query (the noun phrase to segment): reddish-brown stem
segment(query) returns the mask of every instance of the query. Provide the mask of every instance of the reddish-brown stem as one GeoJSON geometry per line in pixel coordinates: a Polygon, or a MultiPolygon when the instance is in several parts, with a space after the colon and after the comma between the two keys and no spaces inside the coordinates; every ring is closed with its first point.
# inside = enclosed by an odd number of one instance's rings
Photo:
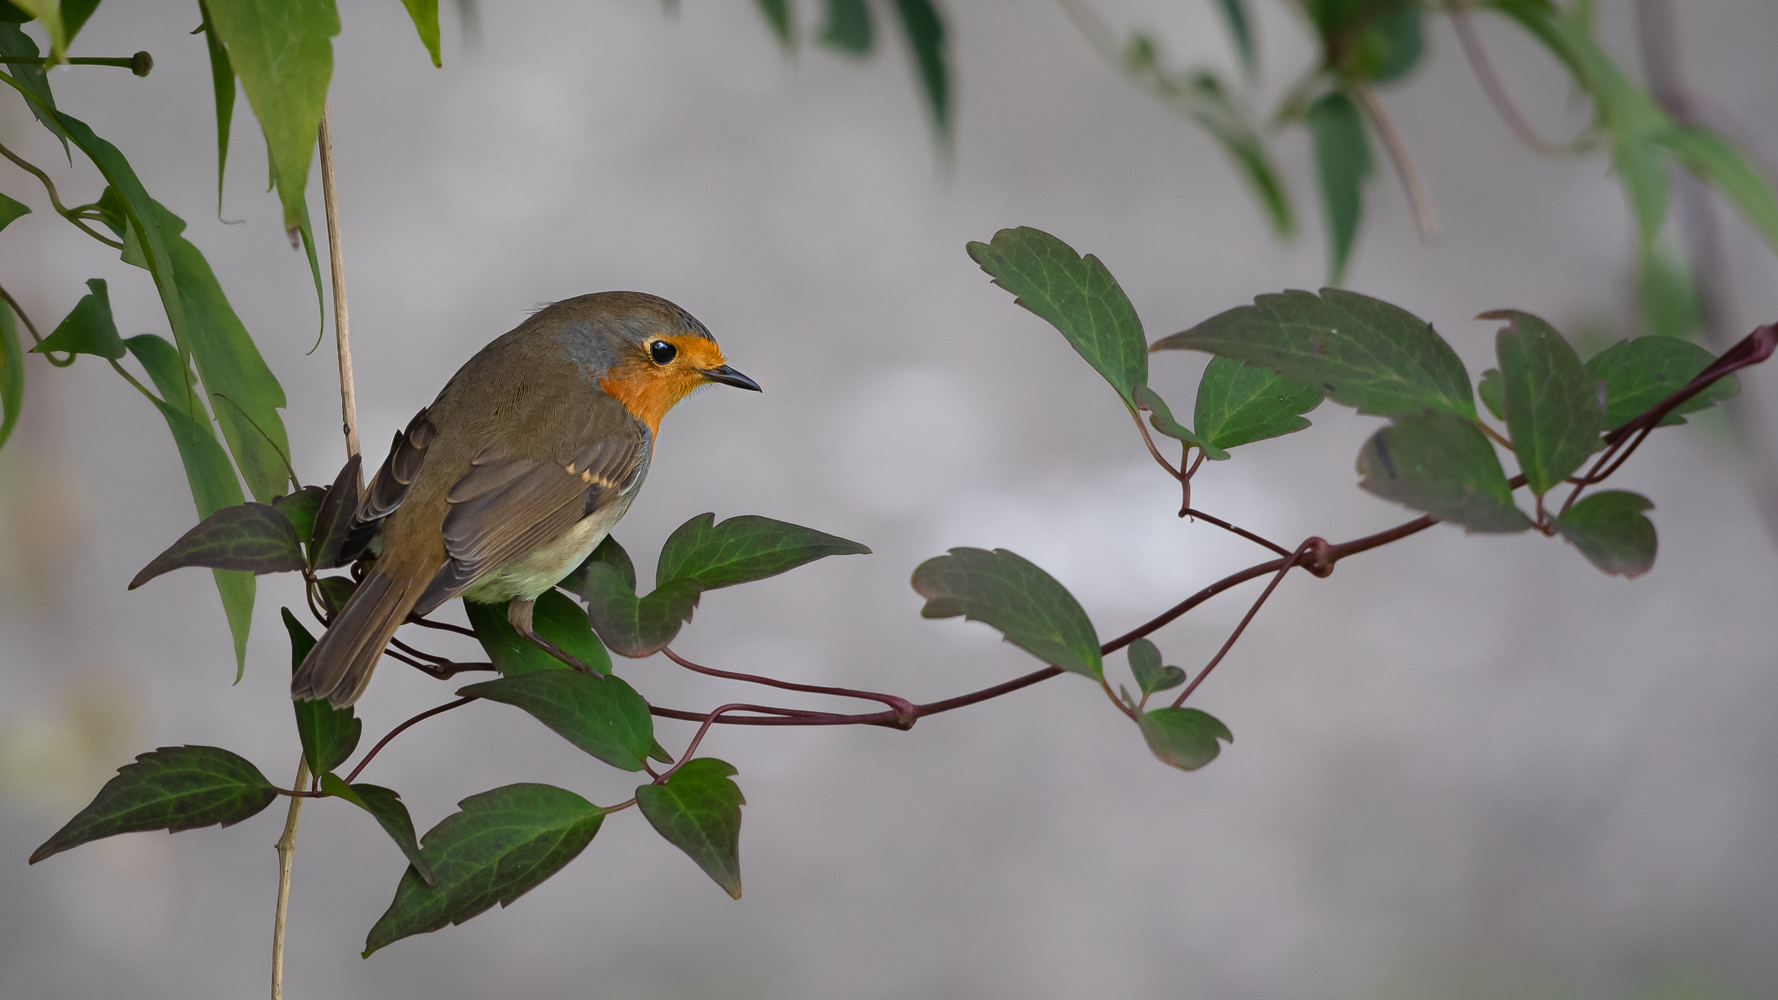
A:
{"type": "Polygon", "coordinates": [[[1219,650],[1207,665],[1184,689],[1171,705],[1176,708],[1181,706],[1224,658],[1290,569],[1307,552],[1320,543],[1324,548],[1326,543],[1317,537],[1307,540],[1285,559],[1273,577],[1219,650]]]}
{"type": "Polygon", "coordinates": [[[477,638],[476,633],[471,629],[453,624],[422,617],[410,617],[405,624],[417,625],[431,629],[450,632],[472,638],[477,638]]]}
{"type": "Polygon", "coordinates": [[[350,785],[365,768],[390,741],[398,735],[419,722],[479,699],[475,697],[467,696],[438,706],[421,713],[399,724],[374,746],[348,775],[344,781],[350,785]]]}
{"type": "Polygon", "coordinates": [[[757,707],[740,704],[729,704],[718,707],[706,715],[701,725],[676,763],[664,772],[654,777],[654,784],[664,784],[679,769],[692,758],[712,724],[726,712],[740,710],[752,710],[757,707]]]}
{"type": "Polygon", "coordinates": [[[273,790],[279,795],[294,798],[315,798],[326,797],[327,793],[319,791],[309,790],[293,790],[274,786],[273,790]]]}
{"type": "Polygon", "coordinates": [[[1289,556],[1291,551],[1271,541],[1222,519],[1193,508],[1188,508],[1180,514],[1204,521],[1264,547],[1282,556],[1289,556]]]}
{"type": "Polygon", "coordinates": [[[847,688],[806,684],[780,680],[762,676],[722,670],[697,664],[682,657],[668,647],[661,649],[668,658],[680,666],[701,674],[768,686],[780,689],[876,701],[886,705],[893,711],[908,718],[907,726],[911,727],[914,718],[911,714],[915,706],[906,699],[894,695],[847,688]]]}
{"type": "Polygon", "coordinates": [[[1131,414],[1153,459],[1173,477],[1177,480],[1182,479],[1185,474],[1171,464],[1159,451],[1146,424],[1142,418],[1141,411],[1131,410],[1131,414]]]}
{"type": "Polygon", "coordinates": [[[1540,153],[1551,155],[1578,152],[1588,143],[1586,135],[1565,145],[1552,143],[1542,138],[1521,114],[1506,91],[1487,54],[1466,8],[1462,2],[1452,2],[1449,8],[1450,17],[1466,56],[1485,95],[1509,129],[1524,145],[1540,153]]]}

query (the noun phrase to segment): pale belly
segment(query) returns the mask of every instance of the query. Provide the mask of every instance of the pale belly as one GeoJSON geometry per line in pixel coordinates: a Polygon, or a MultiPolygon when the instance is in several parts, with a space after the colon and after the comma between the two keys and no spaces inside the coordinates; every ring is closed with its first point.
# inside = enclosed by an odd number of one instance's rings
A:
{"type": "Polygon", "coordinates": [[[553,587],[586,559],[625,514],[637,491],[633,490],[580,520],[558,540],[510,562],[485,575],[461,593],[463,598],[476,603],[503,604],[515,597],[533,599],[553,587]]]}

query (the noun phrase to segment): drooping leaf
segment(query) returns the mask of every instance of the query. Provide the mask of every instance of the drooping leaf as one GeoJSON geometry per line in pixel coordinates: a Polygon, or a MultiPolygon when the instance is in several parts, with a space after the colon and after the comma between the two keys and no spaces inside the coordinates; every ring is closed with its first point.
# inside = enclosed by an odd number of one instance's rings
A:
{"type": "Polygon", "coordinates": [[[289,521],[273,507],[250,502],[238,506],[223,508],[202,521],[141,570],[131,582],[128,589],[135,589],[155,577],[177,568],[199,566],[261,574],[302,570],[304,566],[299,540],[289,521]]]}
{"type": "Polygon", "coordinates": [[[1138,720],[1140,729],[1152,753],[1162,762],[1186,771],[1196,770],[1208,764],[1219,755],[1221,747],[1219,740],[1232,742],[1232,734],[1222,722],[1200,710],[1181,707],[1165,707],[1142,713],[1138,720]]]}
{"type": "Polygon", "coordinates": [[[1249,16],[1246,9],[1245,0],[1216,0],[1227,30],[1240,58],[1244,74],[1251,80],[1257,74],[1257,55],[1249,16]]]}
{"type": "MultiPolygon", "coordinates": [[[[327,775],[346,761],[356,749],[362,733],[362,720],[358,719],[352,706],[336,710],[326,699],[308,700],[292,699],[296,721],[305,759],[314,775],[327,775]]],[[[317,641],[287,608],[282,608],[282,619],[291,639],[293,673],[298,669],[317,641]]]]}
{"type": "Polygon", "coordinates": [[[274,787],[251,762],[221,747],[189,746],[164,747],[140,755],[105,784],[93,801],[31,855],[31,864],[84,843],[122,833],[163,829],[173,832],[219,824],[227,827],[259,813],[277,797],[274,787]]]}
{"type": "Polygon", "coordinates": [[[1774,250],[1778,250],[1778,201],[1775,197],[1770,179],[1754,167],[1747,154],[1726,138],[1706,129],[1688,126],[1676,126],[1654,134],[1651,141],[1676,157],[1693,173],[1707,181],[1737,208],[1746,220],[1774,250]]]}
{"type": "Polygon", "coordinates": [[[773,33],[786,53],[792,52],[795,46],[794,25],[794,9],[790,0],[756,0],[759,9],[773,33]]]}
{"type": "Polygon", "coordinates": [[[705,591],[763,579],[830,555],[869,554],[871,550],[862,544],[809,528],[756,515],[741,515],[715,524],[713,512],[694,516],[671,534],[661,550],[656,576],[657,584],[683,579],[695,580],[705,591]]]}
{"type": "Polygon", "coordinates": [[[13,312],[9,303],[0,298],[0,448],[4,447],[18,420],[21,411],[24,388],[23,357],[13,312]]]}
{"type": "Polygon", "coordinates": [[[0,20],[0,56],[23,60],[5,66],[7,78],[23,90],[28,90],[37,100],[26,100],[33,115],[59,139],[71,162],[68,137],[54,114],[55,104],[44,67],[36,61],[42,56],[34,41],[10,20],[0,20]]]}
{"type": "MultiPolygon", "coordinates": [[[[1696,377],[1715,359],[1709,351],[1695,344],[1669,337],[1650,336],[1618,342],[1585,362],[1585,374],[1591,379],[1604,380],[1606,397],[1605,426],[1618,427],[1651,409],[1696,377]]],[[[1739,393],[1739,382],[1733,375],[1720,380],[1687,401],[1662,421],[1662,426],[1686,423],[1682,414],[1708,408],[1739,393]]]]}
{"type": "Polygon", "coordinates": [[[1343,281],[1362,215],[1362,186],[1374,171],[1374,163],[1362,119],[1356,106],[1343,92],[1334,91],[1310,104],[1306,114],[1306,122],[1312,136],[1315,165],[1322,193],[1323,211],[1327,229],[1329,283],[1336,285],[1343,281]]]}
{"type": "Polygon", "coordinates": [[[1531,527],[1531,522],[1513,503],[1511,490],[1491,443],[1471,421],[1449,414],[1432,411],[1393,418],[1392,425],[1378,431],[1361,451],[1357,464],[1361,487],[1377,495],[1458,525],[1471,532],[1517,532],[1531,527]]]}
{"type": "Polygon", "coordinates": [[[306,184],[333,67],[332,38],[341,30],[334,0],[205,0],[214,31],[226,49],[231,64],[264,131],[277,189],[284,208],[284,228],[289,232],[298,229],[306,184]]]}
{"type": "MultiPolygon", "coordinates": [[[[371,815],[391,837],[423,882],[429,886],[435,882],[430,865],[425,858],[417,841],[415,828],[408,810],[397,792],[388,788],[367,783],[348,784],[333,773],[323,773],[320,780],[321,791],[352,803],[371,815]]],[[[308,704],[325,704],[325,702],[312,702],[308,704]]]]}
{"type": "Polygon", "coordinates": [[[1160,652],[1153,642],[1143,637],[1132,642],[1126,651],[1132,673],[1142,694],[1147,695],[1179,686],[1185,682],[1186,676],[1183,670],[1176,666],[1163,666],[1160,652]]]}
{"type": "Polygon", "coordinates": [[[34,353],[56,352],[93,355],[113,360],[123,359],[127,350],[117,331],[110,306],[106,281],[99,279],[91,279],[86,282],[89,290],[49,336],[33,348],[34,353]]]}
{"type": "Polygon", "coordinates": [[[356,553],[344,553],[343,549],[353,516],[359,505],[361,455],[352,455],[339,472],[318,506],[310,539],[309,555],[311,567],[315,569],[335,568],[350,560],[356,553]]]}
{"type": "Polygon", "coordinates": [[[275,500],[272,505],[289,521],[300,539],[307,539],[311,537],[318,509],[326,492],[324,488],[316,486],[307,486],[275,500]]]}
{"type": "Polygon", "coordinates": [[[324,334],[326,318],[322,284],[316,244],[307,204],[305,198],[300,217],[298,231],[303,249],[309,266],[316,297],[318,316],[317,344],[324,334]]]}
{"type": "Polygon", "coordinates": [[[544,669],[470,685],[458,691],[460,696],[481,698],[520,707],[580,749],[613,766],[628,771],[639,771],[655,746],[648,703],[621,679],[611,676],[598,676],[574,670],[550,670],[544,669]]]}
{"type": "Polygon", "coordinates": [[[411,867],[401,878],[391,905],[368,933],[364,956],[402,938],[463,922],[498,904],[507,905],[560,870],[586,847],[600,827],[606,811],[567,790],[543,784],[523,783],[504,786],[461,800],[460,809],[427,832],[421,841],[421,853],[433,871],[431,886],[411,867]]]}
{"type": "Polygon", "coordinates": [[[1402,309],[1370,297],[1330,288],[1317,295],[1295,290],[1256,297],[1254,306],[1243,306],[1218,314],[1193,328],[1157,341],[1152,350],[1197,350],[1244,362],[1318,389],[1328,398],[1366,413],[1387,416],[1416,413],[1425,407],[1465,417],[1476,416],[1468,374],[1452,348],[1425,322],[1402,309]]]}
{"type": "MultiPolygon", "coordinates": [[[[507,605],[476,604],[465,600],[464,605],[471,625],[484,649],[501,674],[511,676],[535,671],[573,668],[520,636],[507,619],[507,605]]],[[[539,635],[594,670],[608,674],[612,669],[609,654],[592,632],[587,613],[561,591],[551,590],[538,597],[533,609],[533,627],[539,635]]]]}
{"type": "Polygon", "coordinates": [[[873,26],[869,8],[864,0],[826,0],[827,18],[819,40],[822,44],[850,55],[861,56],[869,54],[873,47],[873,26]]]}
{"type": "Polygon", "coordinates": [[[441,41],[438,8],[438,0],[402,0],[418,33],[420,39],[428,52],[435,67],[441,67],[441,41]]]}
{"type": "Polygon", "coordinates": [[[650,823],[665,839],[682,850],[734,899],[743,895],[737,847],[745,799],[731,777],[739,772],[732,765],[714,758],[700,758],[685,762],[662,784],[646,784],[636,789],[637,806],[650,823]]]}
{"type": "Polygon", "coordinates": [[[689,621],[702,593],[702,588],[695,580],[683,579],[673,580],[657,588],[645,597],[638,598],[632,583],[626,581],[620,567],[610,562],[593,562],[585,565],[582,577],[582,595],[587,599],[590,622],[598,636],[611,651],[630,657],[645,657],[653,654],[671,642],[685,621],[689,621]]]}
{"type": "Polygon", "coordinates": [[[1502,404],[1518,461],[1531,490],[1540,496],[1576,470],[1595,449],[1604,426],[1605,411],[1594,379],[1588,376],[1576,352],[1560,334],[1537,316],[1514,310],[1484,313],[1482,318],[1507,320],[1496,336],[1502,383],[1502,404]]]}
{"type": "Polygon", "coordinates": [[[1005,549],[988,550],[961,547],[922,563],[914,572],[911,586],[928,601],[920,612],[925,619],[964,616],[969,620],[981,621],[1000,631],[1007,641],[1058,667],[1097,679],[1104,676],[1099,641],[1090,620],[1071,593],[1041,568],[1005,549]]]}
{"type": "Polygon", "coordinates": [[[0,230],[4,230],[10,223],[23,216],[31,213],[31,208],[3,194],[0,194],[0,230]]]}
{"type": "Polygon", "coordinates": [[[200,9],[203,18],[201,29],[205,37],[211,72],[216,124],[218,156],[217,161],[217,213],[221,216],[223,199],[224,179],[237,86],[236,77],[226,49],[214,30],[207,7],[200,1],[200,9]]]}
{"type": "Polygon", "coordinates": [[[1139,409],[1149,411],[1151,425],[1162,434],[1198,448],[1211,460],[1225,460],[1230,457],[1227,452],[1212,445],[1206,440],[1177,422],[1164,400],[1147,385],[1135,387],[1133,395],[1139,409]]]}
{"type": "Polygon", "coordinates": [[[1036,229],[1025,227],[998,231],[989,245],[973,241],[966,246],[971,257],[1002,287],[1016,296],[1017,303],[1052,324],[1118,392],[1134,409],[1133,388],[1146,383],[1148,373],[1145,336],[1135,310],[1113,276],[1095,256],[1080,257],[1063,241],[1036,229]]]}
{"type": "Polygon", "coordinates": [[[1497,419],[1505,421],[1505,414],[1501,372],[1497,369],[1492,368],[1483,372],[1477,387],[1477,395],[1488,411],[1497,419]]]}
{"type": "Polygon", "coordinates": [[[1206,368],[1198,389],[1194,418],[1199,432],[1218,448],[1225,449],[1294,432],[1309,427],[1311,423],[1300,415],[1320,405],[1322,393],[1314,387],[1285,378],[1271,371],[1248,366],[1230,358],[1216,357],[1206,368]]]}
{"type": "Polygon", "coordinates": [[[948,74],[948,45],[944,21],[934,0],[894,0],[898,18],[915,64],[935,130],[942,144],[948,146],[952,139],[951,103],[948,74]]]}
{"type": "Polygon", "coordinates": [[[1653,566],[1657,549],[1657,539],[1654,525],[1642,512],[1653,508],[1652,502],[1639,494],[1623,491],[1605,491],[1585,496],[1572,507],[1555,518],[1556,529],[1599,568],[1608,574],[1634,578],[1647,572],[1653,566]]]}

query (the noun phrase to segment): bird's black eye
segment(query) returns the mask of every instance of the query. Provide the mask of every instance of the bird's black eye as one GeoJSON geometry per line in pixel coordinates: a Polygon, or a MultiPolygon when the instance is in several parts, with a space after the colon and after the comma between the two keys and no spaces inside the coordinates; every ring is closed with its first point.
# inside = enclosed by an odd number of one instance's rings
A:
{"type": "Polygon", "coordinates": [[[677,352],[673,345],[663,340],[654,340],[648,346],[649,352],[652,359],[656,364],[664,366],[673,360],[677,352]]]}

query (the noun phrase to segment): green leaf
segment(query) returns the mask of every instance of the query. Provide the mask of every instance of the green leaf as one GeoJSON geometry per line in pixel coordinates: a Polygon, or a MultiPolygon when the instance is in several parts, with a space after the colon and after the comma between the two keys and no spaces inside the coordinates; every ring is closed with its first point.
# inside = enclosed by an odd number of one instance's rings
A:
{"type": "Polygon", "coordinates": [[[714,758],[700,758],[685,762],[662,784],[648,784],[636,788],[637,806],[650,823],[665,839],[685,852],[734,899],[743,895],[737,847],[745,798],[730,777],[739,772],[732,765],[714,758]]]}
{"type": "Polygon", "coordinates": [[[1496,419],[1505,421],[1505,414],[1501,371],[1492,368],[1483,372],[1481,379],[1477,387],[1477,394],[1486,408],[1496,419]]]}
{"type": "Polygon", "coordinates": [[[336,575],[317,578],[316,583],[318,595],[324,608],[330,616],[337,615],[356,590],[358,583],[347,576],[336,575]]]}
{"type": "Polygon", "coordinates": [[[768,578],[830,555],[869,554],[871,550],[862,544],[809,528],[756,515],[742,515],[715,524],[713,512],[695,516],[675,530],[661,549],[656,578],[658,584],[684,579],[695,580],[705,591],[768,578]]]}
{"type": "Polygon", "coordinates": [[[1417,5],[1408,4],[1377,18],[1364,33],[1357,48],[1363,49],[1361,75],[1376,83],[1388,83],[1396,81],[1407,75],[1419,62],[1424,52],[1422,11],[1417,5]]]}
{"type": "Polygon", "coordinates": [[[786,53],[792,52],[795,46],[794,29],[794,10],[789,0],[756,0],[760,11],[782,47],[786,53]]]}
{"type": "MultiPolygon", "coordinates": [[[[1682,388],[1714,361],[1714,355],[1696,344],[1668,337],[1650,336],[1616,343],[1587,361],[1584,370],[1590,379],[1604,380],[1606,401],[1605,425],[1615,429],[1655,407],[1668,396],[1682,388]]],[[[1739,381],[1731,376],[1718,381],[1683,404],[1661,422],[1663,426],[1686,423],[1681,414],[1703,410],[1739,393],[1739,381]]]]}
{"type": "Polygon", "coordinates": [[[1230,457],[1227,452],[1210,444],[1198,435],[1177,422],[1164,400],[1147,385],[1135,387],[1134,397],[1139,409],[1149,411],[1151,425],[1162,434],[1198,448],[1209,458],[1215,460],[1224,460],[1230,457]]]}
{"type": "MultiPolygon", "coordinates": [[[[417,841],[414,824],[408,811],[397,792],[388,788],[366,783],[348,784],[333,773],[323,773],[320,780],[321,791],[352,803],[371,815],[391,837],[424,883],[429,886],[434,884],[434,877],[417,841]]],[[[325,704],[325,702],[309,702],[305,704],[325,704]]]]}
{"type": "Polygon", "coordinates": [[[1577,469],[1595,449],[1604,426],[1604,409],[1593,378],[1588,376],[1576,352],[1559,333],[1538,317],[1514,309],[1481,314],[1483,318],[1509,321],[1497,334],[1497,349],[1502,377],[1502,401],[1516,456],[1532,491],[1541,496],[1577,469]]]}
{"type": "Polygon", "coordinates": [[[37,20],[48,36],[51,47],[51,55],[59,62],[64,54],[70,35],[66,27],[61,10],[61,0],[13,0],[15,6],[37,20]]]}
{"type": "Polygon", "coordinates": [[[202,521],[142,569],[130,583],[129,589],[135,589],[155,577],[178,568],[197,566],[262,574],[302,570],[305,566],[298,537],[290,522],[273,507],[250,502],[237,506],[223,508],[202,521]]]}
{"type": "Polygon", "coordinates": [[[928,109],[941,144],[949,147],[953,132],[947,63],[948,44],[944,22],[933,0],[894,0],[897,13],[927,100],[928,109]]]}
{"type": "Polygon", "coordinates": [[[1221,450],[1298,431],[1310,427],[1310,422],[1299,415],[1314,409],[1322,400],[1321,392],[1314,387],[1282,377],[1271,371],[1250,367],[1230,358],[1216,357],[1207,367],[1198,388],[1194,419],[1200,433],[1221,450]]]}
{"type": "Polygon", "coordinates": [[[827,0],[827,20],[819,39],[822,44],[850,55],[861,56],[866,55],[872,50],[874,41],[871,15],[865,0],[827,0]]]}
{"type": "Polygon", "coordinates": [[[1531,527],[1531,521],[1513,504],[1511,490],[1491,443],[1475,424],[1452,414],[1430,412],[1393,418],[1392,425],[1377,431],[1362,450],[1357,461],[1361,487],[1379,496],[1464,527],[1469,532],[1517,532],[1531,527]]]}
{"type": "Polygon", "coordinates": [[[1250,79],[1255,78],[1257,71],[1257,53],[1244,0],[1217,0],[1217,4],[1231,39],[1240,57],[1244,74],[1250,79]]]}
{"type": "Polygon", "coordinates": [[[1165,707],[1142,714],[1139,718],[1139,727],[1152,753],[1162,762],[1186,771],[1198,770],[1219,756],[1221,746],[1219,740],[1232,742],[1232,734],[1225,725],[1212,716],[1197,709],[1178,707],[1165,707]]]}
{"type": "Polygon", "coordinates": [[[362,456],[354,455],[348,459],[323,497],[316,513],[312,533],[309,537],[309,555],[311,567],[315,569],[335,568],[350,560],[341,557],[353,555],[342,551],[360,500],[359,472],[362,456]]]}
{"type": "Polygon", "coordinates": [[[1677,126],[1655,134],[1650,141],[1678,158],[1693,173],[1711,184],[1736,207],[1747,221],[1774,250],[1778,250],[1778,199],[1774,195],[1770,180],[1754,167],[1746,153],[1729,140],[1706,129],[1688,126],[1677,126]]]}
{"type": "Polygon", "coordinates": [[[1337,289],[1323,289],[1320,295],[1293,290],[1257,297],[1253,306],[1239,307],[1214,316],[1192,329],[1157,340],[1152,350],[1196,350],[1238,360],[1319,389],[1326,397],[1364,413],[1388,416],[1416,413],[1425,407],[1473,419],[1475,410],[1468,374],[1452,348],[1425,322],[1402,309],[1376,299],[1337,289]]]}
{"type": "Polygon", "coordinates": [[[577,670],[549,670],[545,669],[466,686],[457,693],[461,696],[481,698],[520,707],[577,747],[611,765],[627,771],[640,771],[655,745],[649,704],[620,678],[583,673],[577,670]]]}
{"type": "Polygon", "coordinates": [[[307,179],[333,66],[332,37],[339,33],[340,24],[333,0],[206,0],[212,23],[265,134],[273,174],[284,209],[284,229],[298,230],[307,179]]]}
{"type": "Polygon", "coordinates": [[[311,538],[318,508],[327,490],[317,486],[306,486],[286,496],[276,499],[272,505],[289,521],[300,539],[311,538]]]}
{"type": "Polygon", "coordinates": [[[67,39],[71,43],[98,5],[99,0],[61,0],[61,14],[67,39]]]}
{"type": "Polygon", "coordinates": [[[1634,578],[1648,572],[1656,558],[1657,540],[1653,524],[1642,512],[1653,508],[1652,502],[1641,495],[1623,491],[1606,491],[1588,495],[1554,519],[1557,530],[1599,568],[1608,574],[1634,578]]]}
{"type": "Polygon", "coordinates": [[[1127,649],[1127,654],[1132,673],[1143,695],[1148,695],[1179,686],[1186,681],[1185,671],[1176,666],[1162,666],[1162,658],[1158,649],[1150,640],[1140,638],[1133,641],[1127,649]]]}
{"type": "Polygon", "coordinates": [[[31,855],[31,864],[84,843],[122,833],[164,829],[173,832],[219,824],[227,827],[259,813],[277,797],[274,787],[251,762],[222,748],[189,745],[163,748],[140,755],[105,784],[93,801],[31,855]]]}
{"type": "Polygon", "coordinates": [[[441,67],[441,42],[438,9],[438,0],[402,0],[430,57],[435,67],[441,67]]]}
{"type": "Polygon", "coordinates": [[[86,282],[90,292],[81,298],[75,307],[50,335],[32,349],[34,353],[58,352],[93,355],[116,361],[126,356],[126,348],[116,329],[109,302],[106,282],[101,279],[91,279],[86,282]]]}
{"type": "MultiPolygon", "coordinates": [[[[68,152],[69,138],[54,114],[56,105],[50,89],[45,69],[39,64],[25,62],[6,65],[7,74],[2,74],[16,87],[33,96],[35,100],[27,99],[27,104],[35,117],[60,140],[66,155],[72,156],[68,152]]],[[[41,55],[34,41],[15,24],[9,21],[0,21],[0,56],[36,61],[41,55]]]]}
{"type": "MultiPolygon", "coordinates": [[[[353,708],[334,709],[326,699],[310,700],[292,699],[295,717],[305,759],[314,775],[327,775],[351,757],[359,742],[362,732],[362,721],[356,717],[353,708]]],[[[292,643],[292,672],[296,671],[316,643],[315,639],[286,607],[280,612],[292,643]]],[[[412,835],[410,822],[409,827],[410,840],[412,835]]]]}
{"type": "Polygon", "coordinates": [[[672,580],[640,599],[635,595],[633,583],[625,581],[621,568],[608,561],[585,564],[582,580],[582,594],[587,600],[592,628],[611,651],[630,657],[645,657],[653,654],[672,641],[685,621],[689,621],[702,593],[702,587],[693,579],[672,580]]]}
{"type": "Polygon", "coordinates": [[[401,878],[391,905],[368,933],[364,956],[402,938],[463,922],[498,904],[507,905],[563,868],[586,847],[600,827],[606,811],[567,790],[543,784],[523,783],[504,786],[461,800],[460,811],[445,818],[421,839],[421,853],[433,871],[431,886],[411,867],[401,878]]]}
{"type": "Polygon", "coordinates": [[[23,357],[13,312],[9,303],[0,298],[0,447],[4,447],[18,421],[21,410],[24,387],[23,357]]]}
{"type": "Polygon", "coordinates": [[[1307,109],[1306,122],[1312,136],[1315,163],[1322,194],[1328,241],[1328,283],[1338,285],[1343,279],[1362,215],[1362,187],[1375,168],[1361,116],[1355,104],[1344,93],[1335,91],[1319,98],[1307,109]]]}
{"type": "Polygon", "coordinates": [[[209,58],[214,99],[218,154],[217,183],[217,210],[219,219],[222,211],[224,180],[234,106],[237,94],[236,77],[227,52],[213,27],[207,7],[200,1],[200,9],[203,19],[201,29],[204,34],[209,58]]]}
{"type": "Polygon", "coordinates": [[[1104,675],[1098,637],[1086,613],[1065,587],[1036,565],[1005,549],[987,550],[963,547],[922,563],[913,573],[912,586],[927,602],[921,612],[926,619],[964,616],[969,620],[981,621],[1002,632],[1005,640],[1060,668],[1098,679],[1104,675]]]}
{"type": "Polygon", "coordinates": [[[0,193],[0,230],[4,230],[10,223],[23,216],[31,213],[31,209],[27,206],[0,193]]]}
{"type": "MultiPolygon", "coordinates": [[[[464,605],[471,625],[484,649],[501,674],[511,676],[542,670],[574,670],[569,666],[520,636],[507,620],[506,605],[479,604],[465,601],[464,605]]],[[[533,609],[533,626],[539,635],[588,666],[603,673],[611,673],[611,661],[606,649],[593,634],[587,614],[578,604],[556,589],[539,596],[533,609]]]]}
{"type": "Polygon", "coordinates": [[[1133,306],[1104,265],[1093,254],[1081,259],[1067,244],[1040,230],[1023,227],[997,231],[991,244],[972,242],[967,245],[968,254],[1002,287],[1016,296],[1016,302],[1055,326],[1090,365],[1114,387],[1130,407],[1135,408],[1133,389],[1146,383],[1148,371],[1145,336],[1133,306]]]}
{"type": "Polygon", "coordinates": [[[583,563],[558,583],[558,587],[572,593],[580,593],[583,588],[585,573],[590,566],[602,563],[610,565],[624,585],[634,591],[637,582],[633,562],[621,545],[611,535],[607,535],[583,563]]]}

